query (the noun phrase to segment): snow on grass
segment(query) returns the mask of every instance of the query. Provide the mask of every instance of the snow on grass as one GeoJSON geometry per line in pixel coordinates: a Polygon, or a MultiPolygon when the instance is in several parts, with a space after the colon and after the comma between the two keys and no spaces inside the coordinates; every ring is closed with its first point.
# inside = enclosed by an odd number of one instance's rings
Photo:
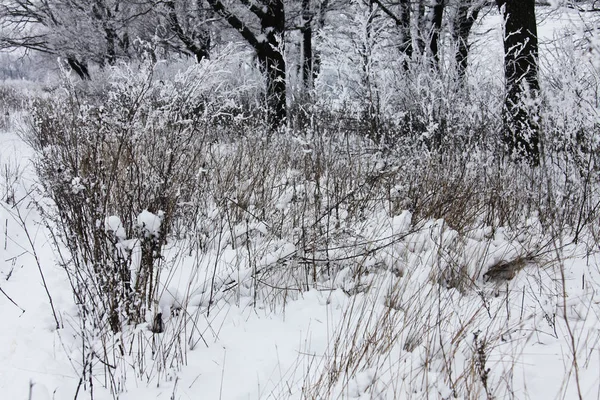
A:
{"type": "MultiPolygon", "coordinates": [[[[544,231],[535,219],[526,222],[526,229],[478,227],[459,232],[442,220],[416,221],[409,211],[368,210],[359,218],[350,218],[348,209],[335,210],[331,225],[340,225],[327,249],[321,246],[323,237],[311,238],[315,243],[301,246],[302,232],[282,227],[279,231],[250,214],[258,198],[244,199],[253,182],[239,178],[237,192],[221,195],[236,206],[224,213],[209,202],[196,238],[169,238],[161,255],[156,302],[144,322],[107,338],[86,338],[93,352],[83,352],[81,322],[70,287],[37,208],[33,174],[30,165],[31,150],[14,134],[0,134],[0,163],[8,178],[2,181],[0,284],[0,306],[3,324],[0,333],[0,398],[15,399],[72,399],[79,387],[79,398],[111,399],[111,379],[118,383],[119,399],[309,399],[538,398],[597,398],[600,394],[599,318],[600,255],[586,234],[578,244],[544,231]],[[120,364],[107,365],[93,358],[108,349],[120,364]],[[82,373],[82,354],[92,354],[92,378],[82,373]],[[160,334],[149,331],[158,315],[165,328],[160,334]],[[232,221],[243,200],[247,202],[240,222],[232,221]],[[58,330],[48,296],[52,299],[59,326],[58,330]]],[[[302,204],[308,210],[308,197],[329,185],[326,177],[284,187],[272,204],[283,220],[302,204]]],[[[142,254],[140,239],[128,238],[120,216],[106,215],[103,228],[114,235],[118,251],[128,260],[134,285],[142,254]]],[[[135,220],[147,240],[160,237],[164,214],[134,209],[135,220]]],[[[220,161],[235,153],[235,145],[222,145],[212,155],[220,161]]],[[[543,38],[558,25],[550,16],[540,26],[543,38]]],[[[71,181],[75,196],[85,190],[81,181],[71,181]]],[[[285,173],[286,179],[299,179],[303,172],[294,169],[285,173]]],[[[488,17],[496,27],[498,15],[488,17]]],[[[213,174],[209,165],[202,175],[213,174]]]]}
{"type": "MultiPolygon", "coordinates": [[[[455,394],[462,397],[571,398],[576,395],[573,354],[577,355],[581,391],[587,396],[598,395],[597,314],[598,253],[585,257],[585,246],[545,247],[545,236],[528,236],[506,229],[479,228],[460,235],[440,221],[428,221],[415,227],[409,212],[393,215],[383,212],[373,215],[358,233],[369,243],[385,244],[385,250],[340,266],[336,274],[303,291],[291,287],[278,295],[288,298],[273,309],[270,297],[257,291],[253,268],[282,267],[297,256],[297,249],[291,242],[267,240],[268,228],[261,224],[233,226],[230,240],[204,252],[184,256],[177,241],[170,242],[164,257],[175,261],[162,272],[159,306],[168,330],[156,336],[157,344],[170,333],[179,340],[186,366],[167,368],[160,375],[148,368],[142,377],[128,378],[119,399],[170,398],[190,399],[201,398],[245,399],[250,398],[446,398],[455,394]],[[504,261],[509,261],[530,251],[537,252],[534,261],[523,266],[511,281],[485,282],[482,273],[504,261]],[[250,237],[257,258],[255,267],[250,265],[245,242],[250,237]],[[568,329],[574,333],[576,353],[571,350],[568,329]],[[561,267],[565,275],[565,294],[561,286],[561,267]],[[560,253],[563,262],[558,262],[554,250],[560,253]]],[[[28,398],[30,387],[36,398],[71,399],[79,381],[77,317],[74,312],[69,287],[60,268],[56,266],[35,208],[23,201],[18,211],[27,213],[24,225],[32,234],[62,326],[57,331],[40,277],[22,228],[10,206],[2,207],[2,219],[8,223],[7,244],[2,266],[3,288],[20,307],[2,299],[5,328],[0,331],[2,343],[0,385],[9,398],[28,398]]],[[[144,210],[138,222],[154,235],[160,228],[159,217],[144,210]]],[[[97,375],[94,388],[95,399],[111,398],[97,375]]],[[[115,216],[106,218],[106,228],[120,233],[120,220],[115,216]]],[[[329,254],[333,258],[363,252],[360,248],[329,254]]],[[[26,152],[26,147],[10,136],[4,136],[26,152]]],[[[137,335],[149,335],[143,326],[137,335]]],[[[139,363],[134,351],[130,363],[139,363]]]]}

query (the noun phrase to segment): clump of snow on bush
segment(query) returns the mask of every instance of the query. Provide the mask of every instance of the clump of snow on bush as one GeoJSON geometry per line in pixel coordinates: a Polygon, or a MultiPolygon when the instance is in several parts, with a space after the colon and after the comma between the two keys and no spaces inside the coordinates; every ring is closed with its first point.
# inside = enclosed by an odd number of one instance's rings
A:
{"type": "Polygon", "coordinates": [[[108,216],[105,221],[105,228],[106,232],[112,233],[120,240],[126,239],[126,234],[121,219],[117,216],[108,216]]]}
{"type": "Polygon", "coordinates": [[[129,258],[130,281],[132,285],[135,285],[137,281],[137,275],[140,268],[142,253],[139,239],[131,239],[127,240],[124,240],[120,243],[118,248],[124,256],[129,258]]]}
{"type": "Polygon", "coordinates": [[[278,246],[276,250],[267,254],[261,258],[257,265],[263,267],[267,267],[272,265],[293,255],[297,250],[295,245],[289,242],[281,241],[278,246]]]}
{"type": "Polygon", "coordinates": [[[71,183],[72,193],[74,194],[78,194],[84,190],[85,188],[80,177],[76,177],[72,179],[71,183]]]}
{"type": "Polygon", "coordinates": [[[161,224],[163,219],[164,213],[160,210],[157,215],[152,213],[147,210],[143,210],[137,217],[137,223],[139,227],[143,229],[146,237],[153,236],[158,237],[160,232],[161,224]]]}

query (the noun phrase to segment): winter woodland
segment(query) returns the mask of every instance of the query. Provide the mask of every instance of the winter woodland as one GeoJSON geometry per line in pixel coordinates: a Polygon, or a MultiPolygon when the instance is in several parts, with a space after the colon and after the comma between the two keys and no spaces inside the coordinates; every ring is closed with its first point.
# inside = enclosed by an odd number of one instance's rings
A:
{"type": "Polygon", "coordinates": [[[600,399],[600,0],[0,0],[0,398],[13,400],[282,399],[600,399]]]}

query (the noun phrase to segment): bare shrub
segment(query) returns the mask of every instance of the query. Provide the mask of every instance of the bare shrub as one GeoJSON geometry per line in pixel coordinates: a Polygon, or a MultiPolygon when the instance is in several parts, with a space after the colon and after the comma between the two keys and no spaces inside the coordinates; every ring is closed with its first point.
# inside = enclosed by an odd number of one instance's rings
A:
{"type": "MultiPolygon", "coordinates": [[[[226,102],[215,98],[215,88],[220,83],[215,64],[204,63],[166,82],[153,79],[154,66],[148,63],[132,69],[127,68],[115,69],[100,96],[93,95],[95,89],[76,85],[66,80],[64,90],[50,99],[39,99],[33,104],[31,126],[27,139],[37,153],[35,167],[46,195],[52,199],[52,206],[43,208],[80,310],[82,336],[87,347],[84,351],[84,371],[94,363],[93,359],[99,357],[104,365],[114,365],[136,341],[130,336],[112,337],[111,333],[128,331],[136,325],[148,321],[160,321],[148,326],[156,333],[163,333],[164,327],[160,324],[161,312],[157,306],[162,290],[159,284],[166,260],[163,253],[176,218],[179,225],[187,225],[181,205],[190,203],[203,183],[202,169],[206,142],[212,140],[209,131],[220,114],[217,108],[226,102]],[[95,351],[93,341],[97,335],[104,341],[104,355],[95,351]]],[[[115,394],[124,382],[109,368],[112,389],[115,394]]],[[[162,358],[179,357],[175,348],[169,346],[162,358]]]]}
{"type": "Polygon", "coordinates": [[[25,91],[17,86],[6,84],[0,84],[0,131],[8,131],[16,127],[15,121],[17,118],[17,114],[24,109],[28,101],[25,91]]]}

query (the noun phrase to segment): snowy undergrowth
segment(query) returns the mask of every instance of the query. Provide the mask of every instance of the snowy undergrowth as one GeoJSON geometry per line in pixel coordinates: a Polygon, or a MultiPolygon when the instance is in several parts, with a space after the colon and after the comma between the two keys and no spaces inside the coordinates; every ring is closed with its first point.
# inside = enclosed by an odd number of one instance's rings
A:
{"type": "MultiPolygon", "coordinates": [[[[331,109],[317,101],[307,119],[291,115],[290,130],[274,134],[255,120],[256,86],[233,85],[219,60],[203,63],[169,79],[159,76],[155,64],[115,68],[104,81],[76,84],[67,79],[52,96],[34,100],[25,138],[35,151],[36,182],[8,159],[2,185],[3,221],[8,221],[4,241],[27,238],[26,231],[46,232],[54,248],[33,239],[24,255],[15,244],[1,271],[13,296],[21,279],[40,280],[40,271],[51,271],[56,320],[47,306],[48,293],[40,291],[25,308],[45,307],[44,331],[59,357],[44,369],[69,371],[62,381],[37,372],[29,376],[53,398],[173,398],[559,398],[590,397],[598,393],[598,217],[597,136],[576,134],[597,131],[596,70],[584,63],[571,74],[556,74],[558,81],[544,89],[544,167],[533,168],[503,160],[497,145],[497,81],[481,79],[475,89],[455,92],[447,86],[453,80],[424,72],[406,86],[402,76],[386,88],[407,103],[407,114],[386,121],[381,143],[339,122],[344,102],[331,109]],[[44,267],[15,274],[11,263],[44,267]],[[17,184],[23,175],[29,177],[23,191],[17,184]],[[442,139],[437,150],[431,143],[436,134],[442,139]]],[[[6,334],[11,338],[39,323],[33,317],[6,334]]],[[[10,349],[5,357],[31,357],[32,349],[10,349]]],[[[11,296],[19,306],[10,305],[13,321],[23,305],[11,296]]],[[[25,398],[28,386],[23,383],[15,398],[25,398]]],[[[359,119],[353,127],[373,126],[359,119]]]]}
{"type": "MultiPolygon", "coordinates": [[[[91,320],[73,331],[72,349],[81,360],[81,390],[101,394],[104,385],[114,397],[143,392],[136,386],[159,385],[164,395],[195,392],[184,387],[213,388],[213,395],[238,396],[225,378],[235,356],[225,349],[220,371],[200,362],[204,355],[220,358],[213,348],[223,342],[243,353],[260,335],[256,330],[247,345],[232,346],[240,317],[257,324],[256,314],[271,321],[281,331],[280,318],[301,324],[317,320],[326,326],[309,330],[298,354],[287,349],[269,377],[257,372],[255,397],[290,398],[388,398],[521,397],[536,389],[568,396],[580,382],[582,392],[595,389],[596,381],[581,377],[594,369],[596,307],[591,283],[599,279],[592,263],[568,269],[572,262],[596,251],[588,225],[577,230],[578,215],[589,210],[580,195],[557,200],[548,193],[581,187],[561,179],[560,168],[550,174],[493,160],[483,168],[468,159],[426,155],[420,160],[403,158],[403,151],[385,155],[364,138],[311,133],[275,135],[249,133],[231,140],[216,133],[209,142],[198,130],[219,131],[212,120],[168,122],[161,106],[129,114],[137,135],[117,135],[124,125],[111,126],[112,111],[103,107],[102,141],[98,140],[97,110],[93,104],[71,109],[76,118],[62,119],[50,103],[37,116],[32,142],[38,151],[38,172],[54,202],[39,203],[56,238],[57,249],[63,249],[61,262],[76,283],[73,287],[80,308],[71,321],[91,320]],[[541,345],[560,352],[557,386],[540,388],[528,376],[526,358],[541,345]],[[167,144],[177,145],[184,138],[185,149],[175,161],[167,144]],[[187,365],[195,365],[205,373],[193,377],[187,365]],[[169,171],[163,162],[186,163],[169,171]],[[296,313],[305,305],[314,319],[296,313]],[[580,245],[566,245],[577,231],[580,245]],[[181,124],[188,127],[182,130],[163,129],[181,124]],[[98,158],[90,164],[90,150],[98,158]],[[62,125],[75,119],[77,126],[62,125]]],[[[593,184],[584,198],[592,203],[598,197],[593,184]]],[[[75,103],[58,103],[61,111],[75,103]]]]}

